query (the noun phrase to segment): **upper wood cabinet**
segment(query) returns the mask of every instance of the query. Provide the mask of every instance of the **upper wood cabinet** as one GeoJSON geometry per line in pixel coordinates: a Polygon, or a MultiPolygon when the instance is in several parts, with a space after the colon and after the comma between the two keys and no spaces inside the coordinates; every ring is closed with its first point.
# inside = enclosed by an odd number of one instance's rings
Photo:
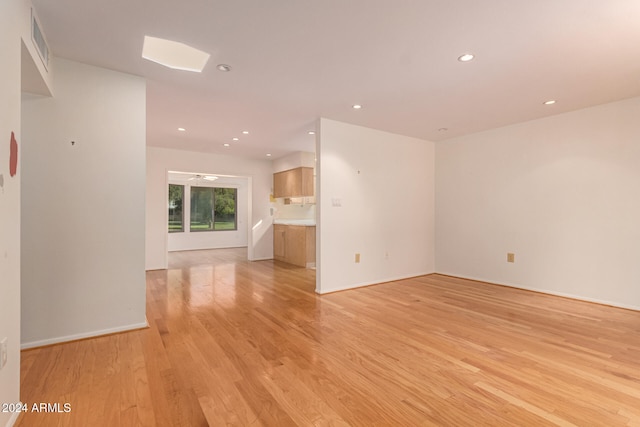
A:
{"type": "Polygon", "coordinates": [[[314,196],[313,168],[309,167],[298,167],[298,168],[276,173],[274,175],[274,198],[314,196]]]}

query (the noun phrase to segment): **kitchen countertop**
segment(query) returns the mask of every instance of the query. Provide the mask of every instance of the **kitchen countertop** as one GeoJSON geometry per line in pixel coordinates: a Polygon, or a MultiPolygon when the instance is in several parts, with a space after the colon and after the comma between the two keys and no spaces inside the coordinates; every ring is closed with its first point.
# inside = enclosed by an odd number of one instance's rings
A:
{"type": "Polygon", "coordinates": [[[289,225],[310,226],[316,226],[316,222],[315,219],[275,219],[273,223],[277,225],[289,225]]]}

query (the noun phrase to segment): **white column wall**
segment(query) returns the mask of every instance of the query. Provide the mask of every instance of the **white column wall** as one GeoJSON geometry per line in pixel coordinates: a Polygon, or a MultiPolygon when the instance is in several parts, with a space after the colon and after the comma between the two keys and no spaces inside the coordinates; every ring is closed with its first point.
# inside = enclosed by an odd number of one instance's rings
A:
{"type": "MultiPolygon", "coordinates": [[[[11,178],[9,167],[10,137],[13,131],[18,142],[19,161],[23,145],[21,132],[20,117],[21,27],[20,29],[22,0],[1,0],[0,5],[0,56],[2,63],[0,70],[0,144],[0,340],[7,339],[8,349],[7,365],[0,371],[0,402],[20,402],[20,266],[21,262],[20,245],[20,220],[21,166],[18,165],[17,175],[11,178]]],[[[16,418],[13,414],[0,412],[0,426],[10,425],[16,418]]]]}
{"type": "Polygon", "coordinates": [[[318,211],[317,292],[323,293],[426,274],[434,273],[434,143],[321,118],[317,149],[318,211]],[[355,263],[355,253],[360,253],[360,263],[355,263]]]}
{"type": "Polygon", "coordinates": [[[54,98],[25,98],[22,108],[23,130],[22,224],[22,347],[30,347],[146,326],[144,277],[146,85],[143,78],[55,58],[54,98]]]}

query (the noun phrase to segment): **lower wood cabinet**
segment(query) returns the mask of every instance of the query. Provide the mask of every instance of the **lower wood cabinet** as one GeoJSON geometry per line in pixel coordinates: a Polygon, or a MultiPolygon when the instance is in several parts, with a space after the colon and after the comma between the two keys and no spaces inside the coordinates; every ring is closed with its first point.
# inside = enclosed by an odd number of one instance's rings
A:
{"type": "Polygon", "coordinates": [[[283,225],[281,224],[274,224],[274,259],[303,267],[315,267],[315,232],[316,230],[315,226],[283,225]]]}

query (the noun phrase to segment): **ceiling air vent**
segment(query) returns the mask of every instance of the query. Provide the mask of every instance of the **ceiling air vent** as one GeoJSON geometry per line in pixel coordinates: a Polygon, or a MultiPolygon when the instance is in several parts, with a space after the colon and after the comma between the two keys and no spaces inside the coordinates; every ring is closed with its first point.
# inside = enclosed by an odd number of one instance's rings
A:
{"type": "Polygon", "coordinates": [[[48,70],[49,54],[49,49],[46,42],[38,21],[32,7],[31,14],[31,34],[32,40],[41,59],[46,70],[48,70]]]}

